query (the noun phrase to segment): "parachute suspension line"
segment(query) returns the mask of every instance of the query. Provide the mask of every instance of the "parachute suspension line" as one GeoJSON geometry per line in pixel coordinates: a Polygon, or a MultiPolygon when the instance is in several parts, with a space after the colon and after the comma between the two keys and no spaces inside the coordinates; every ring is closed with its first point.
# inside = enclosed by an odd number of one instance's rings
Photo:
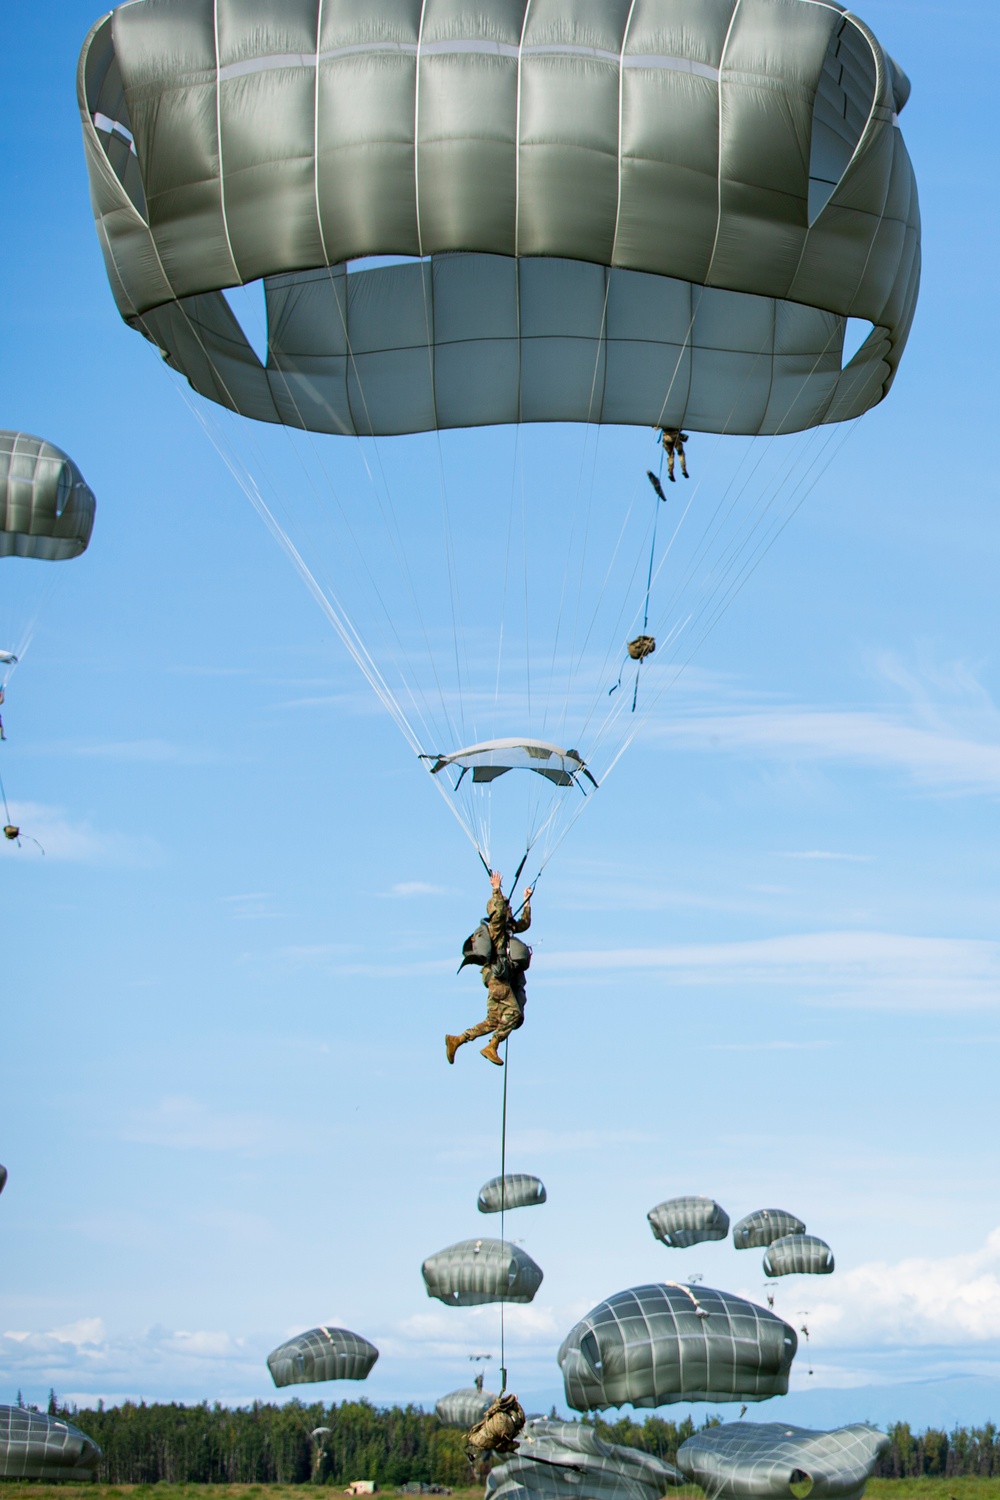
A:
{"type": "Polygon", "coordinates": [[[5,818],[6,826],[13,826],[8,803],[7,796],[2,777],[0,773],[0,796],[2,796],[5,818]]]}
{"type": "MultiPolygon", "coordinates": [[[[191,399],[185,386],[182,384],[177,387],[189,408],[194,414],[219,455],[238,483],[257,508],[256,502],[253,498],[253,493],[257,494],[261,502],[270,514],[270,509],[263,500],[255,480],[243,464],[237,463],[235,459],[225,451],[220,439],[191,399]]],[[[328,493],[333,496],[343,517],[343,510],[336,487],[333,483],[319,454],[314,438],[302,418],[293,391],[283,370],[277,365],[277,372],[281,377],[290,401],[294,408],[300,424],[320,465],[326,484],[328,493]]],[[[220,388],[227,398],[234,412],[238,409],[237,404],[229,390],[223,374],[216,365],[201,336],[200,330],[189,315],[182,301],[178,298],[178,305],[181,309],[189,330],[199,347],[205,359],[219,383],[220,388]]],[[[336,597],[335,592],[331,585],[324,591],[313,576],[311,592],[317,589],[324,595],[328,593],[333,596],[335,608],[339,609],[341,616],[357,639],[363,651],[368,655],[367,649],[362,642],[360,634],[351,623],[347,611],[336,597]]],[[[406,651],[393,624],[391,615],[370,572],[366,565],[366,571],[375,591],[387,620],[400,647],[405,660],[406,651]]],[[[270,467],[250,432],[247,439],[255,448],[258,462],[265,473],[270,467]]],[[[411,703],[423,722],[425,731],[427,727],[425,715],[414,699],[412,691],[407,691],[411,703]]],[[[291,439],[291,434],[284,424],[279,424],[300,463],[302,458],[291,439]]],[[[380,498],[364,454],[362,452],[362,458],[376,497],[376,501],[380,503],[380,498]]],[[[313,493],[318,505],[319,499],[314,482],[308,472],[303,465],[303,469],[309,486],[313,493]]],[[[364,559],[352,528],[348,522],[348,531],[355,546],[364,564],[364,559]]],[[[271,485],[276,496],[280,495],[280,488],[272,476],[271,485]]],[[[272,514],[272,521],[283,531],[276,519],[272,514]]],[[[156,342],[151,333],[147,333],[154,343],[156,342]]],[[[320,606],[328,613],[325,605],[320,606]]],[[[247,424],[251,429],[253,424],[247,424]]],[[[361,393],[364,400],[363,388],[361,393]]]]}
{"type": "MultiPolygon", "coordinates": [[[[655,509],[645,596],[642,632],[644,635],[648,627],[650,596],[652,584],[659,510],[660,504],[664,503],[658,496],[654,496],[655,504],[655,509]]],[[[639,680],[643,657],[637,663],[631,711],[634,715],[636,708],[639,680]]],[[[660,471],[662,475],[662,458],[660,471]]]]}
{"type": "MultiPolygon", "coordinates": [[[[501,1126],[501,1243],[505,1245],[506,1175],[507,1094],[510,1059],[510,1036],[508,1036],[505,1051],[505,1064],[503,1072],[501,1126]]],[[[506,1392],[507,1374],[505,1355],[505,1298],[500,1300],[500,1340],[501,1344],[500,1363],[500,1397],[506,1392]]]]}

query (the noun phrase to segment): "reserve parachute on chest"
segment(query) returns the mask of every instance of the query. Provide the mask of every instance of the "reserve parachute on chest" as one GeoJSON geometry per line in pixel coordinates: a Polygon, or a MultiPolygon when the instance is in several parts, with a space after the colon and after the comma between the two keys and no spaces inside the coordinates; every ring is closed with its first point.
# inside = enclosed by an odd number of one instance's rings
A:
{"type": "Polygon", "coordinates": [[[910,85],[861,20],[828,0],[494,0],[487,8],[441,0],[293,0],[265,10],[248,0],[132,0],[92,28],[79,61],[79,97],[96,222],[118,310],[204,398],[191,406],[487,862],[516,843],[542,863],[832,458],[831,437],[886,395],[907,338],[920,274],[915,180],[897,122],[910,85]],[[692,484],[669,485],[645,480],[657,429],[688,429],[692,484]],[[860,320],[867,334],[854,353],[844,336],[860,320]],[[612,691],[623,670],[641,691],[612,691]]]}

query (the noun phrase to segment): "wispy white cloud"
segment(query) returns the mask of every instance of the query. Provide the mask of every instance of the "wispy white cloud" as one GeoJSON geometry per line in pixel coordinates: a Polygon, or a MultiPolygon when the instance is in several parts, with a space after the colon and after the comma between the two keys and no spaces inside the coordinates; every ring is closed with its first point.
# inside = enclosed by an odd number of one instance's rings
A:
{"type": "Polygon", "coordinates": [[[809,850],[807,851],[780,851],[778,857],[798,860],[815,861],[871,862],[873,857],[869,855],[821,850],[809,850]]]}
{"type": "Polygon", "coordinates": [[[440,896],[452,894],[447,888],[420,881],[398,882],[387,891],[379,894],[385,897],[408,898],[426,896],[440,896]]]}
{"type": "Polygon", "coordinates": [[[153,1108],[133,1112],[121,1131],[122,1138],[133,1142],[172,1149],[238,1153],[258,1155],[288,1148],[293,1142],[290,1138],[290,1128],[286,1123],[264,1115],[237,1112],[222,1113],[188,1096],[165,1097],[153,1108]]]}
{"type": "MultiPolygon", "coordinates": [[[[860,709],[759,702],[707,712],[692,698],[650,727],[650,733],[686,749],[717,750],[752,756],[862,765],[902,772],[923,789],[952,793],[1000,794],[1000,711],[972,669],[966,663],[922,664],[915,670],[888,652],[876,659],[875,674],[884,696],[891,695],[895,703],[860,709]]],[[[822,851],[807,851],[790,857],[811,858],[845,857],[822,851]]]]}
{"type": "Polygon", "coordinates": [[[72,819],[62,808],[41,803],[12,801],[9,809],[12,822],[21,829],[21,845],[5,840],[0,845],[0,857],[46,857],[53,860],[87,864],[146,868],[158,861],[160,849],[152,839],[132,837],[94,826],[88,819],[72,819]]]}
{"type": "Polygon", "coordinates": [[[692,985],[719,984],[794,989],[808,1002],[906,1010],[996,1008],[1000,1003],[1000,943],[987,940],[918,937],[888,933],[846,931],[777,937],[742,942],[545,953],[546,973],[596,973],[627,969],[670,973],[672,983],[692,985]]]}
{"type": "Polygon", "coordinates": [[[71,750],[75,755],[109,760],[122,763],[200,765],[214,763],[221,758],[217,752],[201,747],[180,744],[157,738],[147,738],[137,740],[94,742],[74,745],[71,750]]]}
{"type": "Polygon", "coordinates": [[[820,1284],[813,1280],[806,1291],[801,1283],[794,1288],[795,1304],[786,1296],[787,1306],[799,1306],[808,1297],[810,1338],[819,1347],[874,1347],[983,1346],[1000,1342],[1000,1228],[994,1230],[980,1249],[943,1257],[914,1257],[895,1262],[873,1261],[837,1272],[820,1284]]]}

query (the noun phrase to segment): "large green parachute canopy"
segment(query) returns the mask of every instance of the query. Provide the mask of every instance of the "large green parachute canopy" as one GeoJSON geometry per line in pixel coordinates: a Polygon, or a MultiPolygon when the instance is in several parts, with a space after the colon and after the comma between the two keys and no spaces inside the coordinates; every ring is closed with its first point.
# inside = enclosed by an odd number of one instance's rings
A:
{"type": "Polygon", "coordinates": [[[545,1419],[530,1420],[520,1437],[518,1452],[495,1465],[487,1477],[486,1500],[577,1500],[582,1494],[589,1500],[659,1500],[668,1486],[683,1484],[684,1476],[678,1469],[649,1453],[600,1440],[591,1426],[545,1419]]]}
{"type": "Polygon", "coordinates": [[[832,1274],[835,1265],[833,1253],[828,1244],[818,1237],[804,1234],[787,1234],[769,1245],[763,1258],[763,1267],[767,1277],[778,1277],[791,1274],[811,1274],[815,1275],[832,1274]]]}
{"type": "Polygon", "coordinates": [[[544,1204],[547,1199],[546,1189],[538,1177],[524,1173],[509,1173],[501,1177],[491,1178],[479,1191],[477,1206],[481,1213],[495,1213],[507,1209],[544,1204]]]}
{"type": "Polygon", "coordinates": [[[655,1237],[670,1248],[687,1248],[699,1242],[725,1239],[729,1230],[729,1216],[719,1204],[710,1198],[695,1196],[684,1196],[664,1201],[648,1212],[647,1217],[655,1237]]]}
{"type": "Polygon", "coordinates": [[[335,6],[316,0],[132,0],[95,24],[82,50],[77,84],[95,217],[118,310],[205,396],[255,419],[334,433],[384,434],[516,422],[576,421],[670,426],[739,434],[788,432],[859,415],[887,394],[911,324],[919,279],[919,219],[914,176],[897,122],[910,85],[864,23],[839,4],[791,0],[497,0],[359,0],[335,6]],[[221,290],[263,278],[267,305],[267,362],[260,362],[221,290]],[[868,339],[843,367],[845,319],[871,323],[868,339]],[[412,257],[410,262],[346,272],[352,259],[383,255],[412,257]]]}
{"type": "Polygon", "coordinates": [[[778,1423],[755,1424],[738,1422],[703,1429],[683,1443],[677,1453],[678,1466],[714,1500],[787,1500],[790,1495],[818,1500],[859,1500],[881,1454],[889,1448],[889,1438],[868,1425],[856,1424],[826,1432],[791,1427],[778,1423]]]}
{"type": "Polygon", "coordinates": [[[522,1248],[506,1241],[491,1239],[462,1241],[431,1256],[423,1263],[422,1272],[428,1295],[452,1306],[471,1306],[497,1302],[530,1303],[543,1279],[543,1272],[522,1248]]]}
{"type": "Polygon", "coordinates": [[[96,501],[75,463],[60,449],[42,439],[20,431],[0,430],[0,558],[15,557],[52,561],[70,560],[82,554],[89,543],[94,521],[96,501]]]}
{"type": "Polygon", "coordinates": [[[92,1480],[102,1451],[85,1433],[66,1420],[15,1406],[2,1405],[0,1409],[0,1477],[11,1478],[92,1480]]]}
{"type": "Polygon", "coordinates": [[[735,1249],[765,1248],[776,1240],[787,1235],[800,1235],[805,1233],[806,1225],[794,1215],[778,1209],[762,1209],[744,1217],[733,1227],[733,1240],[735,1249]]]}
{"type": "Polygon", "coordinates": [[[688,1400],[757,1402],[787,1392],[789,1372],[798,1344],[795,1330],[774,1314],[738,1296],[708,1288],[665,1283],[640,1286],[619,1293],[594,1307],[570,1332],[558,1351],[568,1405],[581,1412],[631,1403],[635,1407],[651,1407],[688,1400]]]}
{"type": "Polygon", "coordinates": [[[482,1418],[496,1397],[495,1393],[479,1390],[474,1387],[454,1391],[440,1398],[436,1403],[436,1413],[440,1421],[446,1425],[461,1428],[467,1430],[482,1418]]]}
{"type": "Polygon", "coordinates": [[[380,1355],[378,1349],[366,1339],[346,1329],[322,1326],[303,1333],[287,1341],[269,1354],[266,1360],[276,1387],[315,1383],[331,1380],[365,1380],[380,1355]]]}

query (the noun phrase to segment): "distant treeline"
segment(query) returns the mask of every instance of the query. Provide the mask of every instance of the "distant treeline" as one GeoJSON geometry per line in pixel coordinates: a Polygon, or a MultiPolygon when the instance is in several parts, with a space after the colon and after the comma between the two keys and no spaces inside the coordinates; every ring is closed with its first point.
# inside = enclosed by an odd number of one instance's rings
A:
{"type": "MultiPolygon", "coordinates": [[[[473,1482],[461,1431],[443,1426],[436,1417],[415,1406],[378,1408],[363,1400],[331,1405],[293,1401],[284,1405],[258,1403],[246,1408],[200,1405],[126,1403],[119,1407],[62,1408],[53,1394],[48,1411],[68,1417],[100,1445],[103,1455],[98,1480],[113,1484],[185,1483],[286,1484],[316,1480],[341,1486],[355,1479],[374,1479],[385,1488],[419,1481],[457,1487],[473,1482]],[[319,1451],[309,1436],[318,1428],[328,1428],[319,1451]]],[[[915,1434],[905,1422],[888,1427],[891,1447],[875,1471],[880,1478],[961,1475],[1000,1476],[1000,1439],[996,1425],[915,1434]]],[[[601,1438],[651,1452],[672,1463],[678,1448],[696,1429],[689,1418],[678,1423],[652,1415],[639,1424],[626,1416],[611,1424],[598,1419],[595,1426],[601,1438]]]]}

